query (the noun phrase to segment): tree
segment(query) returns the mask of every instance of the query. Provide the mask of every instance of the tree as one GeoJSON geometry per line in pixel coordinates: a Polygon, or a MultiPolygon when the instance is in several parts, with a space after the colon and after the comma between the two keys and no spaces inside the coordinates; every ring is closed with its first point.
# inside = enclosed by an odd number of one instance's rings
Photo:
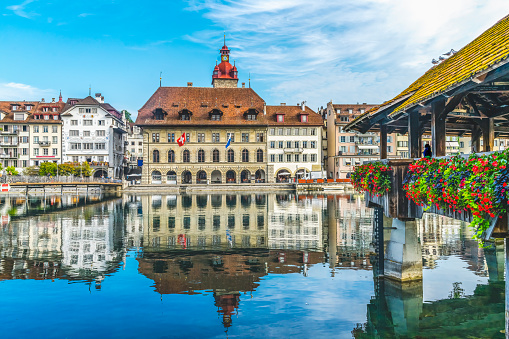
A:
{"type": "Polygon", "coordinates": [[[131,113],[126,110],[121,111],[124,113],[128,122],[133,123],[135,122],[132,120],[132,116],[131,113]]]}
{"type": "Polygon", "coordinates": [[[74,174],[75,169],[73,165],[69,163],[64,163],[59,165],[58,164],[59,175],[65,176],[69,176],[74,174]]]}
{"type": "Polygon", "coordinates": [[[23,168],[23,172],[22,170],[23,175],[28,176],[35,176],[39,175],[39,169],[35,166],[31,166],[23,168]]]}
{"type": "Polygon", "coordinates": [[[92,172],[92,170],[88,162],[84,162],[79,165],[74,167],[74,173],[72,173],[76,176],[82,176],[87,177],[91,176],[92,172]]]}
{"type": "Polygon", "coordinates": [[[52,162],[44,162],[40,164],[39,169],[39,175],[44,176],[48,175],[55,176],[57,175],[57,164],[52,162]]]}
{"type": "Polygon", "coordinates": [[[10,166],[5,169],[8,175],[19,175],[19,173],[15,168],[14,166],[10,166]]]}

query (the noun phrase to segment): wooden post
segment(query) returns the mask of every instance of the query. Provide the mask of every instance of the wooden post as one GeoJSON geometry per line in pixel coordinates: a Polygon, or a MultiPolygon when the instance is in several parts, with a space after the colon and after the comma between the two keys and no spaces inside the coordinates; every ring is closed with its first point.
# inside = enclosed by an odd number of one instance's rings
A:
{"type": "Polygon", "coordinates": [[[493,118],[490,118],[486,119],[481,119],[481,126],[483,138],[483,151],[486,152],[490,152],[494,150],[494,120],[493,118]]]}
{"type": "Polygon", "coordinates": [[[432,149],[433,157],[446,156],[446,114],[444,114],[445,104],[445,100],[440,100],[432,104],[432,121],[431,119],[432,149]]]}
{"type": "Polygon", "coordinates": [[[380,159],[387,159],[387,125],[383,124],[380,124],[380,159]]]}
{"type": "Polygon", "coordinates": [[[419,112],[414,112],[408,113],[408,136],[409,158],[420,158],[420,135],[419,112]]]}
{"type": "Polygon", "coordinates": [[[480,125],[474,125],[472,129],[471,142],[471,153],[476,153],[481,152],[481,146],[480,142],[481,128],[478,126],[480,125]]]}

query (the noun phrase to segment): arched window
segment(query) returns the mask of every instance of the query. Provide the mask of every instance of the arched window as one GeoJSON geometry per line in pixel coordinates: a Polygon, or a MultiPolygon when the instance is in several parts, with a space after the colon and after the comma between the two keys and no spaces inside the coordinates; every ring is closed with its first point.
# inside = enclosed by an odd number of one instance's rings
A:
{"type": "Polygon", "coordinates": [[[185,162],[189,163],[190,161],[190,154],[189,150],[184,150],[183,153],[183,162],[185,162]]]}
{"type": "Polygon", "coordinates": [[[219,162],[219,150],[215,149],[214,151],[213,149],[212,159],[213,157],[213,162],[219,162]]]}
{"type": "Polygon", "coordinates": [[[234,152],[231,148],[230,150],[228,150],[227,154],[228,158],[228,162],[234,162],[235,160],[234,152]]]}
{"type": "Polygon", "coordinates": [[[242,162],[249,162],[249,153],[247,149],[243,149],[245,150],[242,150],[242,162]]]}
{"type": "Polygon", "coordinates": [[[155,163],[159,163],[159,152],[158,150],[154,150],[153,153],[153,162],[155,163]]]}
{"type": "Polygon", "coordinates": [[[257,162],[263,162],[263,150],[259,149],[257,151],[257,162]]]}
{"type": "Polygon", "coordinates": [[[198,162],[202,163],[205,162],[205,154],[204,150],[200,149],[198,152],[198,162]]]}
{"type": "Polygon", "coordinates": [[[173,150],[169,150],[168,153],[168,162],[170,163],[174,163],[175,161],[175,154],[173,150]]]}

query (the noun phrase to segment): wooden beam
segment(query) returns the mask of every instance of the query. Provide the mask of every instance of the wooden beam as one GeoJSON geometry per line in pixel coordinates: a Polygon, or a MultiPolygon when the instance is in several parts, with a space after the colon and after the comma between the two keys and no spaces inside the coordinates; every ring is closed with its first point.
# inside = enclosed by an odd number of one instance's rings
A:
{"type": "Polygon", "coordinates": [[[481,121],[480,126],[482,130],[483,140],[483,151],[486,152],[490,152],[494,150],[494,119],[492,118],[488,118],[490,119],[485,119],[481,121]]]}
{"type": "Polygon", "coordinates": [[[408,140],[409,154],[410,158],[419,158],[420,156],[419,148],[420,138],[420,127],[419,120],[420,114],[417,112],[410,112],[408,116],[408,140]]]}
{"type": "Polygon", "coordinates": [[[387,159],[387,125],[385,124],[381,124],[380,127],[380,159],[387,159]]]}
{"type": "Polygon", "coordinates": [[[433,102],[431,109],[432,109],[431,129],[432,139],[432,152],[434,157],[446,156],[446,114],[443,114],[445,109],[445,100],[436,100],[438,101],[433,102]]]}
{"type": "Polygon", "coordinates": [[[471,153],[477,153],[481,151],[480,136],[482,132],[480,127],[478,125],[474,125],[472,128],[471,137],[471,153]]]}
{"type": "Polygon", "coordinates": [[[486,118],[487,116],[480,111],[479,110],[476,103],[475,102],[471,96],[472,95],[467,95],[466,98],[467,102],[471,105],[474,111],[478,116],[486,118]]]}

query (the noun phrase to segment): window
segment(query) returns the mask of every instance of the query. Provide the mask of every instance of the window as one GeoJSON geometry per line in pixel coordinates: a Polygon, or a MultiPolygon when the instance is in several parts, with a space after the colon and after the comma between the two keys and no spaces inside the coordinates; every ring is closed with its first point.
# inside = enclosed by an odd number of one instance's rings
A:
{"type": "Polygon", "coordinates": [[[24,120],[24,115],[22,112],[21,114],[17,113],[15,114],[14,115],[14,120],[24,120]]]}
{"type": "Polygon", "coordinates": [[[198,152],[198,162],[202,163],[205,162],[205,154],[204,150],[200,149],[198,152]]]}
{"type": "Polygon", "coordinates": [[[191,141],[190,137],[190,133],[186,133],[186,142],[190,142],[191,141]]]}
{"type": "Polygon", "coordinates": [[[286,144],[286,148],[292,148],[292,145],[291,141],[287,141],[286,144]]]}
{"type": "Polygon", "coordinates": [[[230,162],[234,162],[234,157],[235,159],[234,152],[232,149],[229,149],[227,153],[227,161],[230,162]]]}
{"type": "Polygon", "coordinates": [[[168,133],[168,142],[171,143],[175,142],[175,134],[173,133],[168,133]]]}
{"type": "Polygon", "coordinates": [[[97,136],[105,136],[105,130],[97,130],[96,133],[97,136]]]}
{"type": "Polygon", "coordinates": [[[83,120],[83,125],[86,126],[92,126],[93,124],[93,120],[90,120],[87,119],[83,120]]]}
{"type": "Polygon", "coordinates": [[[343,122],[347,122],[349,121],[349,117],[347,116],[340,116],[340,121],[343,122]]]}
{"type": "Polygon", "coordinates": [[[33,142],[34,144],[38,144],[39,142],[39,137],[38,136],[34,136],[33,138],[33,142]]]}
{"type": "Polygon", "coordinates": [[[264,133],[256,133],[256,141],[259,142],[264,142],[264,133]]]}
{"type": "Polygon", "coordinates": [[[300,136],[300,129],[299,128],[295,128],[294,131],[294,135],[298,136],[299,134],[300,136]]]}
{"type": "Polygon", "coordinates": [[[198,143],[202,143],[205,142],[205,134],[203,133],[198,133],[197,136],[197,141],[198,143]]]}
{"type": "Polygon", "coordinates": [[[105,120],[98,120],[98,125],[101,126],[105,126],[105,120]]]}
{"type": "Polygon", "coordinates": [[[103,150],[107,149],[105,147],[105,143],[95,143],[95,149],[98,150],[103,150]]]}
{"type": "Polygon", "coordinates": [[[346,142],[346,137],[344,136],[340,136],[340,142],[342,143],[346,142]]]}
{"type": "Polygon", "coordinates": [[[44,156],[48,156],[49,155],[49,151],[48,148],[44,148],[43,150],[43,154],[44,156]]]}
{"type": "Polygon", "coordinates": [[[213,150],[212,154],[213,162],[219,162],[219,150],[215,149],[217,150],[213,150]]]}
{"type": "Polygon", "coordinates": [[[79,136],[79,131],[77,130],[70,130],[69,133],[70,136],[79,136]]]}
{"type": "Polygon", "coordinates": [[[243,151],[242,149],[242,162],[249,162],[249,154],[248,150],[244,149],[243,151]]]}
{"type": "Polygon", "coordinates": [[[302,147],[304,148],[308,148],[308,142],[307,141],[303,141],[302,143],[302,147]]]}
{"type": "Polygon", "coordinates": [[[247,142],[245,143],[249,142],[249,133],[242,133],[242,142],[247,142]]]}
{"type": "Polygon", "coordinates": [[[279,162],[283,162],[283,154],[279,154],[278,156],[278,160],[279,162]]]}
{"type": "Polygon", "coordinates": [[[283,135],[283,128],[279,128],[278,131],[278,135],[283,135]]]}
{"type": "Polygon", "coordinates": [[[83,143],[83,149],[87,150],[91,150],[95,147],[93,147],[93,143],[83,143]]]}
{"type": "Polygon", "coordinates": [[[301,122],[303,123],[307,123],[308,121],[308,116],[306,115],[301,115],[301,122]]]}
{"type": "Polygon", "coordinates": [[[270,148],[273,149],[275,148],[275,141],[271,141],[270,144],[270,148]]]}
{"type": "Polygon", "coordinates": [[[276,155],[272,154],[270,156],[270,162],[275,162],[275,156],[276,155]]]}
{"type": "Polygon", "coordinates": [[[317,157],[316,154],[311,154],[311,162],[316,162],[317,161],[317,157]]]}
{"type": "Polygon", "coordinates": [[[152,142],[159,142],[159,133],[152,133],[152,142]]]}
{"type": "Polygon", "coordinates": [[[286,161],[288,162],[292,162],[291,157],[292,159],[292,155],[291,154],[287,154],[286,161]]]}
{"type": "Polygon", "coordinates": [[[390,153],[392,152],[392,146],[387,146],[387,152],[390,153]]]}
{"type": "Polygon", "coordinates": [[[70,143],[70,146],[71,150],[81,150],[81,143],[70,143]]]}
{"type": "MultiPolygon", "coordinates": [[[[460,148],[463,148],[464,147],[464,143],[465,142],[461,141],[459,143],[460,148]]],[[[501,141],[500,145],[503,146],[503,142],[501,141]]]]}
{"type": "Polygon", "coordinates": [[[78,125],[78,121],[76,120],[71,120],[71,126],[77,126],[78,125]]]}
{"type": "Polygon", "coordinates": [[[310,135],[316,135],[316,129],[315,128],[311,128],[310,131],[310,135]]]}
{"type": "Polygon", "coordinates": [[[155,163],[159,163],[159,152],[158,150],[154,150],[153,153],[153,162],[155,163]]]}
{"type": "Polygon", "coordinates": [[[29,141],[27,136],[23,136],[22,138],[22,142],[24,143],[28,143],[29,141]]]}
{"type": "Polygon", "coordinates": [[[275,128],[270,128],[269,131],[270,136],[271,135],[275,135],[275,128]]]}
{"type": "Polygon", "coordinates": [[[308,129],[306,128],[302,128],[302,135],[304,135],[304,136],[308,134],[308,129]]]}
{"type": "Polygon", "coordinates": [[[292,132],[291,128],[287,128],[286,131],[286,135],[292,135],[292,132]]]}
{"type": "Polygon", "coordinates": [[[392,136],[387,136],[387,142],[390,143],[392,142],[392,136]]]}
{"type": "Polygon", "coordinates": [[[183,153],[183,162],[188,163],[190,162],[190,154],[189,150],[184,150],[183,153]]]}
{"type": "Polygon", "coordinates": [[[39,131],[39,126],[34,126],[33,128],[33,132],[36,133],[40,132],[39,131]]]}
{"type": "Polygon", "coordinates": [[[308,161],[307,158],[307,154],[303,154],[302,162],[303,160],[303,162],[307,162],[308,161]]]}
{"type": "Polygon", "coordinates": [[[27,125],[23,125],[22,127],[22,131],[25,132],[27,131],[27,125]]]}
{"type": "Polygon", "coordinates": [[[310,142],[311,148],[316,148],[316,141],[312,141],[310,142]]]}
{"type": "Polygon", "coordinates": [[[231,143],[235,142],[235,134],[233,133],[227,133],[227,139],[228,141],[231,137],[231,143]]]}
{"type": "Polygon", "coordinates": [[[299,154],[295,154],[294,156],[294,160],[295,162],[299,162],[300,161],[299,158],[299,154]]]}
{"type": "Polygon", "coordinates": [[[300,142],[299,141],[295,141],[294,144],[294,148],[299,148],[300,144],[300,142]]]}
{"type": "Polygon", "coordinates": [[[354,141],[355,143],[355,137],[354,136],[350,136],[349,138],[349,142],[353,143],[354,141]]]}
{"type": "Polygon", "coordinates": [[[75,162],[79,162],[79,157],[77,156],[72,156],[72,161],[75,162]]]}
{"type": "Polygon", "coordinates": [[[212,133],[212,142],[218,143],[219,141],[220,143],[220,134],[218,133],[212,133]]]}
{"type": "Polygon", "coordinates": [[[27,155],[28,153],[28,148],[22,148],[22,153],[23,155],[27,155]]]}
{"type": "Polygon", "coordinates": [[[278,148],[282,149],[283,147],[283,141],[279,141],[278,144],[278,148]]]}
{"type": "Polygon", "coordinates": [[[248,113],[250,114],[246,114],[246,120],[256,120],[256,116],[257,118],[256,114],[248,113]]]}
{"type": "Polygon", "coordinates": [[[214,114],[211,114],[211,120],[216,121],[220,121],[221,119],[221,114],[216,113],[212,113],[214,114]]]}
{"type": "Polygon", "coordinates": [[[56,126],[52,126],[52,133],[57,133],[58,131],[58,127],[56,126]]]}
{"type": "Polygon", "coordinates": [[[34,153],[33,151],[34,155],[34,156],[38,156],[39,154],[39,149],[38,148],[34,148],[34,153]]]}
{"type": "Polygon", "coordinates": [[[174,163],[175,161],[175,154],[173,150],[169,150],[168,153],[168,162],[170,163],[174,163]]]}
{"type": "Polygon", "coordinates": [[[90,135],[90,131],[83,131],[83,136],[86,137],[90,137],[91,133],[90,135]]]}
{"type": "Polygon", "coordinates": [[[263,150],[259,149],[257,151],[257,162],[263,162],[263,150]]]}
{"type": "Polygon", "coordinates": [[[185,110],[180,113],[180,120],[185,121],[186,121],[190,120],[190,116],[191,116],[190,112],[186,110],[185,110]]]}
{"type": "Polygon", "coordinates": [[[284,122],[284,115],[280,114],[278,114],[277,117],[277,122],[284,122]]]}

